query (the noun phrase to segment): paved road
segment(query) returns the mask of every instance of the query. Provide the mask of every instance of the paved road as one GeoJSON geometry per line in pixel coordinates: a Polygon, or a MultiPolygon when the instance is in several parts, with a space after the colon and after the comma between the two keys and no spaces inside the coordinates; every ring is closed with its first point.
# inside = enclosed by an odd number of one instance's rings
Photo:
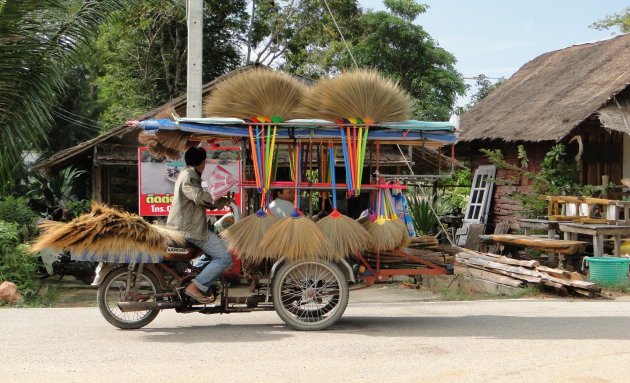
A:
{"type": "Polygon", "coordinates": [[[380,290],[351,292],[351,302],[343,318],[330,330],[314,333],[293,331],[285,327],[274,312],[223,315],[177,314],[172,311],[162,312],[152,324],[141,330],[123,331],[110,326],[94,308],[34,309],[0,309],[0,382],[358,382],[590,382],[630,382],[630,301],[523,300],[456,302],[421,301],[418,291],[380,290]]]}

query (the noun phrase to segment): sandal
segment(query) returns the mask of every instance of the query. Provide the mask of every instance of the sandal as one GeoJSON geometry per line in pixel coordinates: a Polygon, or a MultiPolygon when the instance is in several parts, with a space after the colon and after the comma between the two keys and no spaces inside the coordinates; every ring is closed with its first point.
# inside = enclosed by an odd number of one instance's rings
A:
{"type": "Polygon", "coordinates": [[[198,295],[185,290],[184,293],[189,297],[195,300],[200,303],[204,304],[208,304],[213,303],[216,299],[217,298],[213,295],[207,296],[202,295],[198,295]]]}

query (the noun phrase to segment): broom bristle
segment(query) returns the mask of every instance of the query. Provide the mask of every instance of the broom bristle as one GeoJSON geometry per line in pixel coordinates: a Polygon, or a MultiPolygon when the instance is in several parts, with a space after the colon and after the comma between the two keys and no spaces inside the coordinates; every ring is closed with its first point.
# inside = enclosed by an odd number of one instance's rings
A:
{"type": "Polygon", "coordinates": [[[335,216],[331,214],[321,219],[316,223],[324,235],[329,241],[333,252],[336,258],[343,258],[351,254],[361,253],[368,249],[372,246],[372,238],[368,232],[357,222],[349,217],[340,214],[335,216]]]}
{"type": "Polygon", "coordinates": [[[140,132],[138,139],[141,144],[147,146],[150,154],[154,157],[159,159],[166,158],[173,160],[177,159],[180,155],[182,150],[173,148],[166,147],[160,142],[158,137],[156,133],[144,132],[140,132]]]}
{"type": "Polygon", "coordinates": [[[317,225],[309,219],[304,217],[295,218],[293,217],[285,217],[272,226],[267,233],[260,246],[261,254],[267,259],[276,260],[284,256],[289,261],[305,261],[322,259],[329,260],[337,260],[336,254],[332,252],[330,243],[317,225]]]}
{"type": "Polygon", "coordinates": [[[396,82],[385,78],[376,71],[363,69],[344,73],[335,78],[321,80],[305,94],[299,113],[304,118],[316,118],[334,121],[340,118],[359,118],[363,120],[370,119],[376,122],[384,122],[401,121],[409,119],[411,114],[411,100],[407,93],[400,88],[396,82]]]}
{"type": "Polygon", "coordinates": [[[408,230],[403,220],[399,218],[397,219],[393,219],[393,222],[399,227],[402,234],[402,237],[401,242],[397,248],[404,248],[408,247],[411,242],[411,239],[409,235],[408,230]]]}
{"type": "Polygon", "coordinates": [[[280,117],[285,121],[297,117],[295,112],[303,97],[305,85],[287,73],[264,69],[253,69],[234,76],[216,85],[214,91],[204,99],[204,117],[226,117],[249,118],[253,116],[280,117]]]}
{"type": "Polygon", "coordinates": [[[65,249],[79,253],[88,252],[95,255],[99,255],[123,253],[153,253],[165,255],[167,244],[171,242],[183,244],[186,240],[174,230],[149,224],[139,216],[110,208],[102,204],[94,202],[90,213],[84,214],[67,223],[48,221],[43,222],[40,227],[44,232],[29,249],[33,253],[48,248],[65,249]]]}
{"type": "Polygon", "coordinates": [[[169,106],[161,110],[152,117],[152,118],[157,119],[167,119],[178,118],[179,116],[173,106],[169,106]]]}
{"type": "Polygon", "coordinates": [[[278,218],[270,214],[263,216],[256,214],[251,214],[222,232],[219,236],[228,241],[228,251],[236,255],[248,263],[253,264],[257,264],[265,259],[261,254],[260,249],[260,245],[265,235],[272,225],[278,221],[278,218]]]}
{"type": "Polygon", "coordinates": [[[364,227],[372,237],[372,246],[370,250],[376,252],[389,251],[395,249],[401,245],[403,233],[401,231],[399,226],[391,220],[380,218],[374,221],[368,221],[363,224],[364,227]]]}

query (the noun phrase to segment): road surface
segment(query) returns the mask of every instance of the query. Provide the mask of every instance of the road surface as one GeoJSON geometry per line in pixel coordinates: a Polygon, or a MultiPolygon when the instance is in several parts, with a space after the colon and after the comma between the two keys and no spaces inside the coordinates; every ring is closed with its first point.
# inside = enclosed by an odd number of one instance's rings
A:
{"type": "Polygon", "coordinates": [[[455,302],[423,301],[414,298],[415,290],[403,292],[369,290],[351,293],[351,302],[342,319],[331,329],[319,332],[298,332],[287,328],[274,312],[221,315],[179,314],[172,311],[162,312],[153,323],[141,330],[123,331],[110,326],[101,316],[97,308],[0,309],[0,382],[347,382],[626,382],[630,381],[630,301],[537,299],[455,302]]]}

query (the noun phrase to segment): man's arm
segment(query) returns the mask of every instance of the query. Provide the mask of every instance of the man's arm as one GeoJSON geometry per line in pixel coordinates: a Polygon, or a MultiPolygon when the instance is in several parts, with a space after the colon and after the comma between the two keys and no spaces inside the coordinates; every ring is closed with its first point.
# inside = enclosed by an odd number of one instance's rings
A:
{"type": "Polygon", "coordinates": [[[221,209],[227,204],[227,199],[221,198],[216,201],[214,201],[211,195],[206,191],[202,188],[200,179],[188,177],[183,180],[182,185],[182,190],[185,196],[199,206],[208,209],[221,209]]]}

